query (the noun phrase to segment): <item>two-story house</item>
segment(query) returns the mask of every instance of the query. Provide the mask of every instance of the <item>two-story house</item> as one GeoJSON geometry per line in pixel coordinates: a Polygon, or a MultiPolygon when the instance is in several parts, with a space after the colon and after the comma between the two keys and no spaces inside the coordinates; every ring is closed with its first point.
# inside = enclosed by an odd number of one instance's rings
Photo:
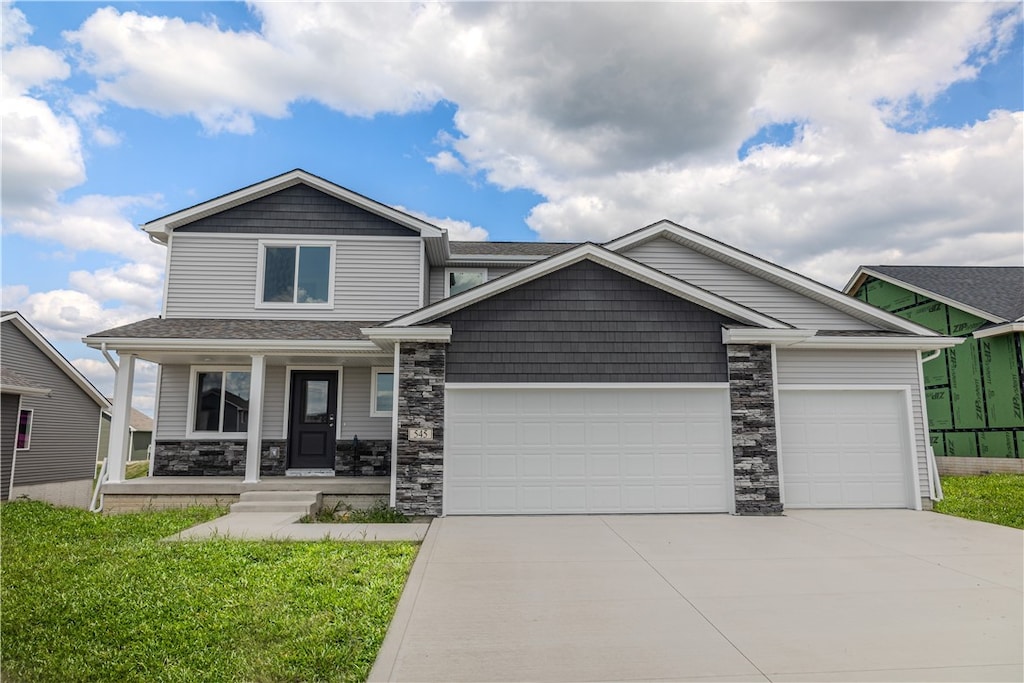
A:
{"type": "Polygon", "coordinates": [[[408,513],[432,515],[698,511],[772,515],[787,507],[927,507],[935,493],[922,388],[920,352],[959,343],[771,263],[665,220],[604,244],[452,242],[444,230],[298,169],[149,222],[142,227],[168,250],[163,315],[92,335],[86,344],[118,356],[107,492],[122,490],[133,367],[137,358],[160,364],[150,489],[188,499],[190,481],[230,478],[236,490],[301,479],[312,490],[332,476],[382,481],[391,504],[408,513]]]}

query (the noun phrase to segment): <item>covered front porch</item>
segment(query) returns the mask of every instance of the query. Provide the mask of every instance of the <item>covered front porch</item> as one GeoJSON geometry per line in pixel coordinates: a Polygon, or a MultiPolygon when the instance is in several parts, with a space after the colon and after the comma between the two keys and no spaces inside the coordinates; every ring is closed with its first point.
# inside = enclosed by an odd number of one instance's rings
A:
{"type": "Polygon", "coordinates": [[[381,501],[388,502],[390,486],[390,477],[266,477],[254,482],[247,482],[241,477],[227,477],[162,476],[127,479],[117,482],[108,481],[102,485],[103,511],[112,513],[200,506],[226,507],[237,501],[242,493],[253,491],[316,491],[322,494],[324,507],[349,506],[355,509],[366,509],[381,501]]]}

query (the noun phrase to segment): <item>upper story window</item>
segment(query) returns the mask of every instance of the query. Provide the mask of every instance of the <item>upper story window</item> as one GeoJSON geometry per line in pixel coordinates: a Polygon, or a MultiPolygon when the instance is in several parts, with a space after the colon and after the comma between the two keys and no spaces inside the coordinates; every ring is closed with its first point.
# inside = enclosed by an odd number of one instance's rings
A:
{"type": "Polygon", "coordinates": [[[330,308],[333,302],[334,276],[334,243],[291,243],[261,240],[259,259],[259,285],[257,295],[257,307],[286,307],[299,306],[317,308],[330,308]]]}
{"type": "Polygon", "coordinates": [[[192,416],[189,433],[189,437],[202,436],[222,437],[230,435],[237,437],[245,436],[248,428],[250,385],[250,372],[248,368],[198,368],[193,368],[190,412],[192,416]]]}
{"type": "Polygon", "coordinates": [[[445,291],[445,297],[453,296],[469,289],[477,286],[487,281],[487,270],[484,268],[446,268],[445,291]]]}

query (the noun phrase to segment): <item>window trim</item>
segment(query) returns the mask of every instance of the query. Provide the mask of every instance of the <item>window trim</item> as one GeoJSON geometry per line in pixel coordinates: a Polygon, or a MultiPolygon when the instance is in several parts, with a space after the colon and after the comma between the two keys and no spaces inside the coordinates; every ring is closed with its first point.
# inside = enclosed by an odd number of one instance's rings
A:
{"type": "Polygon", "coordinates": [[[391,417],[394,412],[394,401],[396,394],[394,383],[395,379],[394,367],[390,366],[376,366],[371,369],[370,400],[370,417],[391,417]],[[388,411],[381,411],[377,410],[377,380],[378,374],[391,374],[393,377],[393,388],[392,386],[393,397],[392,410],[388,411]]]}
{"type": "MultiPolygon", "coordinates": [[[[186,438],[192,440],[235,440],[248,438],[248,432],[196,431],[195,425],[196,391],[197,380],[199,372],[244,372],[250,374],[251,381],[252,366],[243,365],[192,365],[190,369],[189,391],[188,396],[186,422],[185,426],[186,438]]],[[[222,382],[221,415],[221,424],[223,424],[223,392],[224,386],[222,382]]]]}
{"type": "Polygon", "coordinates": [[[16,425],[15,436],[15,451],[26,451],[30,450],[31,446],[32,429],[34,420],[34,409],[19,407],[18,414],[18,421],[16,425]],[[21,447],[17,446],[21,432],[21,416],[26,413],[28,414],[28,423],[26,433],[25,445],[21,447]]]}
{"type": "Polygon", "coordinates": [[[487,268],[459,267],[446,267],[444,274],[444,294],[445,298],[451,297],[450,288],[450,276],[452,272],[465,273],[473,273],[482,274],[484,279],[480,284],[484,284],[489,280],[487,268]]]}
{"type": "MultiPolygon", "coordinates": [[[[255,296],[255,309],[324,310],[333,310],[334,306],[336,259],[336,241],[258,239],[257,282],[255,296]],[[265,271],[266,251],[267,247],[292,247],[296,249],[296,260],[302,247],[329,247],[330,251],[328,275],[328,293],[327,302],[317,303],[299,303],[294,300],[298,287],[293,287],[293,302],[267,302],[263,301],[265,282],[265,271]]],[[[298,266],[296,262],[295,278],[298,278],[298,266]]]]}

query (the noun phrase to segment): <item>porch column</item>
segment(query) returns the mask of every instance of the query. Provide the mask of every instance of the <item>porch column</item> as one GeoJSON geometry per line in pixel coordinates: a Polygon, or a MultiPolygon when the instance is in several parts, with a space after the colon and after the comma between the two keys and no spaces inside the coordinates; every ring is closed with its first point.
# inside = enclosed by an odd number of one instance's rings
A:
{"type": "Polygon", "coordinates": [[[119,362],[115,377],[112,414],[107,455],[107,481],[113,483],[124,482],[129,441],[129,432],[135,359],[136,355],[119,353],[119,362]]]}
{"type": "Polygon", "coordinates": [[[259,482],[262,434],[262,415],[265,369],[265,355],[251,355],[251,362],[249,408],[245,474],[244,483],[254,483],[259,482]]]}

